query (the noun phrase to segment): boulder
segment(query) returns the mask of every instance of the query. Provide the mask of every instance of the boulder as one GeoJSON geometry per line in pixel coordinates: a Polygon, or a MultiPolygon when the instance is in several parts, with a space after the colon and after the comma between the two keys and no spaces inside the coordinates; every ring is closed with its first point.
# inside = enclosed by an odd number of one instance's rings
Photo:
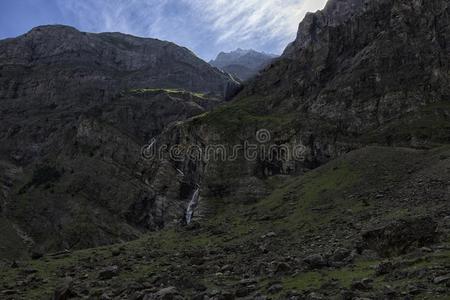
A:
{"type": "Polygon", "coordinates": [[[64,300],[72,298],[76,296],[72,289],[73,283],[73,279],[71,278],[66,278],[62,284],[56,288],[52,299],[55,300],[64,300]]]}
{"type": "Polygon", "coordinates": [[[118,266],[109,266],[100,271],[98,278],[101,280],[108,280],[118,275],[119,271],[119,270],[118,266]]]}
{"type": "Polygon", "coordinates": [[[304,261],[306,263],[312,268],[319,268],[327,266],[327,263],[323,256],[319,254],[314,254],[305,258],[304,261]]]}
{"type": "Polygon", "coordinates": [[[419,217],[421,218],[416,218],[394,221],[390,223],[367,231],[362,234],[363,246],[365,248],[375,250],[381,257],[390,257],[404,254],[410,251],[411,249],[423,247],[431,244],[436,241],[438,237],[437,228],[438,224],[431,217],[419,217]]]}

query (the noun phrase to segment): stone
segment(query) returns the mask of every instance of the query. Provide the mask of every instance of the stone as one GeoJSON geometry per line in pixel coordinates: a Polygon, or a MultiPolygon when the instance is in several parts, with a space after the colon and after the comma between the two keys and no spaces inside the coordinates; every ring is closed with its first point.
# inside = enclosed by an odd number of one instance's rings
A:
{"type": "Polygon", "coordinates": [[[175,299],[175,298],[179,293],[176,287],[168,287],[158,291],[156,294],[156,299],[161,300],[170,300],[175,299]]]}
{"type": "Polygon", "coordinates": [[[345,248],[339,248],[335,249],[332,255],[332,259],[335,261],[342,261],[346,259],[351,253],[351,251],[345,248]]]}
{"type": "Polygon", "coordinates": [[[276,265],[275,273],[278,274],[286,274],[290,272],[292,268],[291,267],[288,263],[282,262],[278,263],[276,265]]]}
{"type": "Polygon", "coordinates": [[[73,283],[73,279],[71,278],[66,278],[62,284],[60,286],[56,288],[53,296],[53,300],[66,300],[76,296],[72,289],[73,283]]]}
{"type": "Polygon", "coordinates": [[[111,252],[112,256],[113,256],[115,257],[120,255],[121,254],[121,250],[119,248],[115,248],[111,250],[111,252]]]}
{"type": "Polygon", "coordinates": [[[394,221],[386,225],[373,229],[367,231],[362,234],[362,237],[366,248],[374,250],[378,252],[378,254],[384,257],[396,256],[404,254],[411,250],[411,248],[423,247],[431,244],[436,241],[438,236],[437,229],[437,224],[431,217],[421,217],[415,218],[394,221]]]}
{"type": "Polygon", "coordinates": [[[268,289],[268,293],[271,294],[275,294],[283,290],[283,288],[282,284],[273,284],[275,285],[271,285],[268,289]]]}
{"type": "Polygon", "coordinates": [[[117,266],[110,266],[100,270],[98,278],[101,280],[108,280],[118,275],[119,271],[119,267],[117,266]]]}
{"type": "Polygon", "coordinates": [[[304,261],[306,263],[312,268],[319,268],[327,266],[327,263],[323,256],[319,254],[314,254],[305,258],[304,261]]]}
{"type": "Polygon", "coordinates": [[[220,271],[223,272],[231,271],[233,270],[233,266],[231,265],[225,265],[221,267],[220,271]]]}
{"type": "Polygon", "coordinates": [[[393,271],[394,270],[394,266],[392,262],[388,261],[384,261],[377,265],[375,271],[376,276],[380,276],[385,275],[393,271]]]}
{"type": "Polygon", "coordinates": [[[247,287],[241,287],[237,289],[235,293],[236,297],[245,297],[249,296],[252,292],[252,289],[247,287]]]}
{"type": "Polygon", "coordinates": [[[306,300],[324,300],[325,298],[321,294],[313,292],[313,293],[308,294],[308,297],[307,295],[306,300]]]}
{"type": "Polygon", "coordinates": [[[266,234],[261,237],[263,239],[269,238],[276,237],[276,233],[274,232],[270,232],[266,234]]]}
{"type": "Polygon", "coordinates": [[[450,275],[446,275],[444,276],[439,276],[434,278],[433,281],[434,284],[439,284],[446,283],[450,281],[450,275]]]}
{"type": "Polygon", "coordinates": [[[368,291],[372,289],[372,280],[366,278],[359,281],[356,281],[352,282],[351,287],[352,290],[364,291],[368,291]]]}

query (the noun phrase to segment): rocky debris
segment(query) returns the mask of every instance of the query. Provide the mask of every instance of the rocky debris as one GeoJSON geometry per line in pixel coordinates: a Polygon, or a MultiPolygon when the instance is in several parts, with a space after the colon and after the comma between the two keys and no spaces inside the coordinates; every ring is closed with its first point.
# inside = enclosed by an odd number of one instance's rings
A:
{"type": "Polygon", "coordinates": [[[119,267],[117,266],[110,266],[103,269],[99,272],[98,278],[101,280],[107,280],[111,279],[119,274],[119,267]]]}
{"type": "Polygon", "coordinates": [[[283,288],[282,284],[275,284],[271,285],[268,289],[268,293],[271,294],[275,294],[283,290],[283,288]]]}
{"type": "MultiPolygon", "coordinates": [[[[15,139],[21,152],[5,150],[11,159],[22,165],[56,147],[48,156],[68,165],[46,165],[24,170],[33,177],[31,188],[14,198],[25,203],[27,217],[39,211],[52,220],[53,212],[47,206],[63,209],[66,202],[61,200],[60,187],[66,187],[75,199],[67,203],[89,206],[79,214],[65,211],[79,225],[66,234],[73,238],[60,241],[70,246],[87,247],[80,232],[91,230],[89,242],[105,241],[105,224],[118,223],[117,216],[126,217],[125,236],[130,237],[136,228],[144,230],[166,229],[132,243],[118,256],[112,256],[111,248],[102,248],[73,253],[73,259],[47,258],[32,263],[43,270],[48,259],[55,271],[32,274],[9,268],[1,274],[3,289],[18,290],[21,295],[48,294],[42,276],[48,276],[52,287],[56,277],[75,276],[74,290],[85,298],[150,299],[165,296],[164,287],[172,286],[181,294],[169,293],[167,297],[219,299],[226,297],[263,298],[271,286],[281,284],[280,296],[287,295],[286,290],[298,285],[298,292],[288,292],[292,299],[326,299],[336,296],[345,299],[436,298],[450,293],[447,281],[434,284],[434,278],[449,275],[447,246],[430,246],[433,251],[408,251],[425,246],[430,227],[390,220],[401,215],[417,216],[425,212],[435,219],[448,215],[448,163],[437,158],[445,149],[422,150],[435,143],[448,142],[448,48],[449,42],[448,1],[365,1],[369,6],[352,14],[352,1],[332,1],[337,11],[310,14],[304,23],[293,53],[285,56],[271,66],[232,103],[212,112],[163,130],[167,124],[148,122],[150,114],[166,103],[200,109],[188,98],[200,98],[193,93],[183,96],[170,92],[138,91],[111,100],[95,85],[79,99],[89,110],[79,109],[76,114],[54,119],[36,135],[28,136],[20,133],[30,131],[9,125],[0,128],[10,128],[1,137],[20,136],[15,139]],[[274,143],[301,142],[308,147],[305,159],[299,162],[259,161],[251,164],[244,160],[230,165],[188,161],[174,163],[170,160],[145,162],[133,159],[141,150],[131,137],[143,140],[163,132],[158,138],[165,145],[206,145],[212,141],[241,141],[255,134],[258,124],[276,129],[272,137],[274,143]],[[209,218],[195,230],[185,230],[176,223],[182,217],[189,194],[201,178],[205,201],[212,204],[209,218]],[[98,280],[97,269],[114,264],[120,265],[120,272],[110,280],[98,280]],[[376,266],[387,248],[393,265],[376,266]],[[67,133],[60,135],[51,128],[67,121],[67,133]],[[91,170],[108,174],[122,174],[97,183],[102,177],[91,170]],[[383,226],[371,227],[364,240],[361,228],[378,223],[383,226]],[[368,147],[352,151],[373,142],[394,147],[368,147]],[[127,101],[141,105],[115,109],[127,101]],[[271,230],[277,233],[275,237],[260,239],[271,230]],[[125,127],[122,119],[139,120],[125,127]],[[57,201],[57,205],[27,200],[57,201]],[[47,140],[50,133],[57,135],[53,143],[47,140]],[[221,272],[220,266],[230,265],[234,267],[221,272]],[[360,254],[347,253],[356,246],[360,254]],[[226,228],[213,233],[212,227],[226,228]],[[276,274],[277,266],[282,266],[280,274],[276,274]],[[406,145],[421,149],[397,147],[406,145]],[[90,101],[99,104],[91,108],[90,101]],[[336,161],[322,165],[339,156],[336,161]]],[[[8,82],[5,97],[17,100],[28,89],[17,89],[8,82]]],[[[16,116],[10,123],[26,119],[18,126],[27,126],[34,114],[16,116]]],[[[26,218],[31,228],[46,221],[42,218],[26,218]]],[[[164,107],[159,115],[168,115],[179,110],[164,107]]],[[[47,107],[56,112],[59,101],[47,107]]],[[[75,76],[67,76],[79,86],[75,76]]]]}
{"type": "Polygon", "coordinates": [[[329,265],[335,267],[340,267],[350,263],[353,261],[356,254],[348,249],[344,248],[337,248],[330,255],[329,254],[327,259],[329,265]]]}
{"type": "Polygon", "coordinates": [[[275,274],[279,275],[284,274],[288,274],[292,269],[291,265],[285,262],[280,262],[275,264],[275,274]]]}
{"type": "Polygon", "coordinates": [[[373,289],[372,284],[373,280],[369,279],[370,278],[366,278],[364,279],[352,282],[351,287],[352,290],[367,291],[369,291],[373,289]]]}
{"type": "Polygon", "coordinates": [[[276,237],[276,233],[274,232],[270,232],[266,234],[260,237],[263,239],[276,237]]]}
{"type": "Polygon", "coordinates": [[[378,228],[366,231],[362,235],[364,247],[377,251],[378,254],[385,257],[394,256],[404,254],[414,248],[418,248],[429,245],[437,241],[438,236],[437,229],[437,224],[431,217],[423,217],[421,218],[414,218],[406,220],[398,220],[386,225],[383,225],[378,228]]]}
{"type": "Polygon", "coordinates": [[[70,299],[76,296],[78,296],[72,291],[73,285],[73,279],[71,278],[66,278],[63,284],[56,288],[56,289],[53,296],[53,300],[65,300],[70,299]]]}
{"type": "Polygon", "coordinates": [[[32,250],[31,257],[34,261],[35,260],[42,258],[44,255],[44,253],[42,251],[38,250],[34,250],[33,252],[32,250]]]}
{"type": "Polygon", "coordinates": [[[254,278],[249,278],[245,279],[242,279],[238,284],[236,288],[235,295],[237,297],[241,298],[246,297],[250,295],[257,290],[258,279],[254,278]]]}
{"type": "Polygon", "coordinates": [[[376,276],[380,276],[385,275],[393,271],[394,269],[394,265],[392,262],[388,261],[384,261],[377,265],[376,268],[375,272],[376,276]]]}
{"type": "Polygon", "coordinates": [[[111,251],[111,255],[114,256],[120,256],[121,252],[122,252],[120,248],[115,248],[111,251]]]}
{"type": "Polygon", "coordinates": [[[147,295],[142,299],[147,300],[170,300],[183,299],[179,294],[179,292],[176,287],[166,287],[153,294],[147,295]]]}
{"type": "Polygon", "coordinates": [[[313,293],[308,294],[306,298],[308,300],[323,300],[325,299],[324,296],[318,293],[313,292],[313,293]]]}
{"type": "Polygon", "coordinates": [[[446,283],[450,281],[450,275],[443,275],[445,276],[440,276],[436,277],[433,279],[433,283],[438,284],[446,283]]]}
{"type": "Polygon", "coordinates": [[[326,267],[327,266],[327,262],[324,257],[320,254],[312,254],[314,255],[307,256],[304,260],[304,261],[309,267],[313,269],[318,268],[326,267]]]}

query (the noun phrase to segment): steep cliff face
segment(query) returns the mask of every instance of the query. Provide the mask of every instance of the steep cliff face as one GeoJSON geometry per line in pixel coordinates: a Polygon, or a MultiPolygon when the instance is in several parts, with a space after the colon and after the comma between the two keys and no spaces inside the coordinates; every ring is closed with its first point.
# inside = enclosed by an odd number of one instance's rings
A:
{"type": "MultiPolygon", "coordinates": [[[[69,52],[76,63],[44,63],[36,67],[23,64],[13,50],[6,51],[18,63],[2,65],[3,99],[0,103],[2,111],[2,147],[0,151],[9,175],[4,176],[2,214],[21,224],[23,232],[33,232],[32,237],[46,248],[91,246],[136,237],[142,229],[157,229],[183,222],[187,203],[200,185],[200,209],[193,215],[214,213],[213,199],[224,199],[230,203],[253,203],[271,193],[274,181],[286,175],[301,175],[350,151],[371,144],[427,148],[450,142],[449,71],[449,3],[441,0],[426,1],[373,0],[369,1],[330,1],[324,11],[308,15],[301,24],[297,40],[287,48],[284,55],[265,69],[257,80],[251,81],[232,102],[207,112],[224,98],[223,88],[235,84],[227,78],[224,85],[207,93],[191,81],[174,86],[164,85],[173,72],[156,71],[160,86],[142,90],[149,71],[137,62],[148,57],[107,60],[91,73],[92,66],[102,55],[87,55],[95,59],[84,65],[78,62],[76,56],[89,50],[69,52]],[[282,157],[258,153],[250,159],[243,150],[248,143],[258,147],[275,146],[270,151],[300,150],[299,157],[282,157]],[[141,146],[156,137],[154,148],[167,150],[149,159],[141,158],[141,146]],[[216,146],[223,146],[227,150],[225,157],[211,160],[197,152],[205,153],[216,146]],[[193,89],[194,93],[169,88],[193,89]],[[123,70],[117,73],[117,64],[123,64],[123,70]],[[47,78],[42,85],[36,79],[47,78]],[[171,121],[190,119],[176,124],[171,121]],[[89,233],[79,237],[80,231],[89,233]],[[78,101],[67,101],[73,96],[78,101]]],[[[132,37],[119,38],[115,33],[96,36],[103,43],[105,38],[116,47],[124,48],[132,37]]],[[[210,67],[209,73],[227,76],[210,67]]],[[[56,61],[70,55],[63,51],[56,61]]]]}
{"type": "Polygon", "coordinates": [[[154,230],[164,225],[165,218],[173,220],[170,216],[171,209],[178,212],[179,207],[155,198],[155,193],[145,174],[149,167],[141,159],[139,150],[169,124],[205,112],[228,98],[240,86],[233,79],[198,58],[188,50],[171,43],[150,39],[139,38],[117,33],[92,34],[80,32],[73,28],[62,26],[43,26],[17,38],[0,41],[0,115],[1,215],[17,238],[23,232],[28,236],[27,243],[44,249],[84,248],[137,237],[142,230],[154,230]],[[143,216],[137,219],[136,212],[143,216]]]}
{"type": "Polygon", "coordinates": [[[282,100],[274,107],[280,111],[294,108],[300,116],[317,116],[336,123],[342,123],[342,131],[352,134],[360,135],[365,131],[377,128],[397,119],[409,112],[417,112],[420,107],[449,100],[449,83],[448,33],[448,3],[441,1],[416,1],[412,2],[400,1],[365,1],[347,2],[357,6],[354,13],[341,13],[339,8],[335,14],[332,9],[340,6],[341,1],[331,1],[323,12],[308,15],[300,27],[298,39],[286,50],[283,62],[270,68],[262,79],[249,88],[249,93],[264,96],[267,90],[276,91],[277,98],[282,100]],[[346,16],[343,20],[338,16],[346,16]]]}
{"type": "Polygon", "coordinates": [[[323,11],[308,15],[301,24],[298,39],[288,47],[283,56],[264,70],[258,80],[251,81],[232,103],[173,128],[164,135],[160,143],[170,146],[181,144],[185,148],[193,145],[207,151],[209,145],[220,144],[230,148],[238,146],[242,150],[247,142],[258,146],[273,145],[279,149],[286,145],[290,150],[299,145],[304,150],[301,159],[258,155],[254,160],[246,159],[243,150],[234,160],[217,161],[185,157],[183,163],[177,162],[172,164],[186,173],[196,170],[188,176],[203,184],[203,197],[208,198],[230,198],[238,202],[255,201],[270,190],[270,179],[278,175],[301,174],[355,149],[371,144],[425,148],[450,142],[450,61],[448,40],[450,36],[449,18],[450,8],[447,1],[430,1],[375,0],[371,1],[330,1],[323,11]],[[255,137],[262,128],[270,132],[271,136],[261,144],[255,137]]]}
{"type": "Polygon", "coordinates": [[[80,248],[132,238],[139,235],[139,229],[163,229],[134,242],[82,251],[57,253],[32,262],[0,264],[0,288],[7,298],[49,298],[53,295],[113,299],[251,299],[388,299],[407,298],[440,299],[449,294],[450,204],[450,60],[450,8],[447,0],[331,0],[324,11],[308,15],[300,26],[298,37],[281,58],[268,67],[231,102],[207,112],[221,100],[201,93],[157,88],[130,90],[92,105],[89,96],[97,90],[85,90],[75,113],[57,105],[22,110],[20,94],[8,89],[15,97],[0,100],[4,116],[13,116],[1,134],[3,156],[0,162],[0,228],[7,239],[6,248],[0,245],[0,256],[12,257],[34,242],[47,248],[80,248]],[[190,225],[171,228],[173,224],[185,225],[185,212],[191,199],[197,203],[190,225]],[[286,150],[300,150],[295,157],[276,155],[286,150]],[[148,139],[152,139],[151,147],[140,148],[148,139]],[[53,109],[43,117],[38,112],[53,109]],[[61,288],[54,289],[67,276],[61,288]]]}

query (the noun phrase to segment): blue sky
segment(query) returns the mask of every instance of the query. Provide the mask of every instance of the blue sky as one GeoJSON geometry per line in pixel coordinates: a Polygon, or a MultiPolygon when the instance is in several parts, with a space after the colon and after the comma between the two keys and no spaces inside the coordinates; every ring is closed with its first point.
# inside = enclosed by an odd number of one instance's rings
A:
{"type": "Polygon", "coordinates": [[[83,31],[94,32],[117,31],[145,37],[150,37],[168,40],[189,48],[205,60],[213,58],[221,51],[230,51],[237,48],[252,49],[278,54],[295,38],[298,25],[306,12],[321,9],[327,0],[1,0],[0,5],[0,39],[17,36],[26,32],[35,26],[47,24],[62,24],[74,26],[83,31]]]}

